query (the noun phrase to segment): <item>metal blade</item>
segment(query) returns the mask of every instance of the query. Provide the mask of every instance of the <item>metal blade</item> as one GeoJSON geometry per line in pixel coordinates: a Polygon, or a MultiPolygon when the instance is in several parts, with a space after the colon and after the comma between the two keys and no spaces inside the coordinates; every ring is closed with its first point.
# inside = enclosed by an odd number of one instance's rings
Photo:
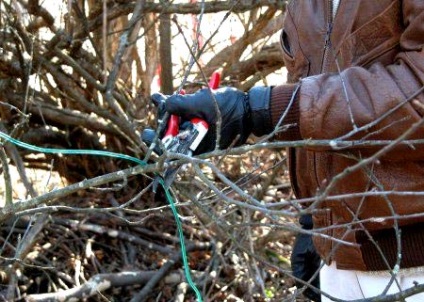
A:
{"type": "Polygon", "coordinates": [[[173,182],[178,172],[181,167],[182,166],[177,166],[179,167],[171,168],[166,170],[164,176],[164,184],[166,189],[170,189],[169,188],[173,182]]]}

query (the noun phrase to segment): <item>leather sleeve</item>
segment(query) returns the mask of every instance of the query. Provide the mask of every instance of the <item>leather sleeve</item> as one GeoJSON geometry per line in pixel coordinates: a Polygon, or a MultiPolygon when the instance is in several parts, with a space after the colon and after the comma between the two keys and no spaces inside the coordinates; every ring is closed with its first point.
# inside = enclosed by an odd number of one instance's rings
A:
{"type": "MultiPolygon", "coordinates": [[[[303,139],[332,140],[342,137],[349,140],[394,140],[401,136],[416,123],[420,123],[423,117],[424,96],[423,92],[424,76],[424,0],[406,0],[402,2],[403,31],[400,37],[399,51],[391,64],[384,64],[376,61],[365,67],[349,67],[338,73],[325,73],[317,76],[307,77],[302,80],[299,94],[300,132],[303,139]]],[[[403,159],[407,158],[424,159],[424,146],[418,145],[412,147],[403,145],[394,149],[391,153],[392,159],[403,159]]],[[[424,139],[424,127],[420,126],[408,139],[424,139]]],[[[357,149],[366,148],[352,146],[357,149]]]]}

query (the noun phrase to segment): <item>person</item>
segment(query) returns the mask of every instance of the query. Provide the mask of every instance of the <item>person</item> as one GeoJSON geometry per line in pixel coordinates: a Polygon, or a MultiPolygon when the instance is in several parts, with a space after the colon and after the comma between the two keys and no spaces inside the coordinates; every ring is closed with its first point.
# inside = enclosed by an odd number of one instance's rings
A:
{"type": "MultiPolygon", "coordinates": [[[[198,152],[206,152],[215,149],[216,123],[221,122],[219,148],[223,149],[245,143],[250,134],[260,137],[269,134],[277,141],[316,140],[330,142],[319,146],[307,145],[288,149],[289,169],[293,190],[299,201],[303,199],[314,200],[303,208],[301,222],[305,230],[297,238],[292,257],[294,275],[300,287],[313,279],[316,268],[320,269],[320,288],[322,302],[335,298],[348,300],[366,298],[382,294],[407,294],[413,292],[405,301],[424,301],[424,293],[418,293],[424,278],[424,198],[424,148],[418,141],[424,137],[423,115],[424,111],[424,0],[293,0],[288,3],[281,37],[282,53],[288,72],[288,82],[272,87],[256,86],[245,92],[229,87],[223,87],[214,91],[202,89],[192,94],[165,96],[154,93],[152,100],[171,114],[176,114],[186,120],[196,117],[206,120],[212,127],[198,152]],[[316,251],[320,259],[308,264],[316,251]],[[383,144],[366,144],[371,141],[383,144]]],[[[316,281],[312,291],[318,290],[316,281]]]]}

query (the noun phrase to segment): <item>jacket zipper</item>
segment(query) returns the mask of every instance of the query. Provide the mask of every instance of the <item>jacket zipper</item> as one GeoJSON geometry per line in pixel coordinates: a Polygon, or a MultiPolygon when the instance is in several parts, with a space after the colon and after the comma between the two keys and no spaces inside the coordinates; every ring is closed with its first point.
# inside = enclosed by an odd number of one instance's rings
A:
{"type": "Polygon", "coordinates": [[[324,49],[321,68],[321,73],[325,73],[327,70],[328,61],[329,53],[331,49],[331,36],[333,25],[333,1],[331,0],[326,0],[327,2],[326,15],[327,29],[325,38],[324,43],[324,49]]]}
{"type": "MultiPolygon", "coordinates": [[[[327,71],[328,61],[332,45],[331,44],[331,36],[333,25],[333,0],[326,0],[326,17],[327,29],[324,41],[324,49],[323,53],[321,69],[321,73],[325,73],[327,71]]],[[[315,152],[313,154],[314,172],[316,183],[317,188],[321,188],[320,178],[317,172],[319,167],[317,167],[319,159],[319,155],[315,152]]]]}

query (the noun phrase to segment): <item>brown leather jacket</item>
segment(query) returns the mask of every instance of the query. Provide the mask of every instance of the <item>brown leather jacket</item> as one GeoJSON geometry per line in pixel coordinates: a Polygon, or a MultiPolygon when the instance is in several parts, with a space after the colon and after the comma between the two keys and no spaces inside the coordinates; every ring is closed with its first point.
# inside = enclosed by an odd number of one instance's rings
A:
{"type": "MultiPolygon", "coordinates": [[[[423,111],[424,105],[424,0],[342,0],[334,20],[331,13],[331,0],[294,0],[288,4],[284,27],[281,38],[284,58],[289,72],[289,81],[300,85],[293,105],[289,106],[290,95],[296,85],[282,85],[273,88],[271,100],[272,121],[275,126],[283,112],[289,107],[288,114],[282,124],[296,124],[287,131],[282,131],[277,137],[282,140],[289,139],[338,140],[396,140],[413,127],[418,128],[408,136],[409,140],[424,139],[423,111]]],[[[401,253],[400,267],[424,266],[424,196],[411,192],[424,192],[424,144],[398,144],[381,154],[374,160],[366,160],[384,147],[353,145],[342,149],[329,147],[309,147],[290,150],[290,168],[293,187],[298,198],[317,197],[317,201],[312,203],[314,226],[317,234],[313,239],[318,252],[327,263],[335,261],[339,269],[382,270],[394,268],[401,253]],[[334,199],[322,198],[323,194],[340,197],[334,199]],[[396,239],[396,233],[400,238],[401,246],[396,239]]]]}

